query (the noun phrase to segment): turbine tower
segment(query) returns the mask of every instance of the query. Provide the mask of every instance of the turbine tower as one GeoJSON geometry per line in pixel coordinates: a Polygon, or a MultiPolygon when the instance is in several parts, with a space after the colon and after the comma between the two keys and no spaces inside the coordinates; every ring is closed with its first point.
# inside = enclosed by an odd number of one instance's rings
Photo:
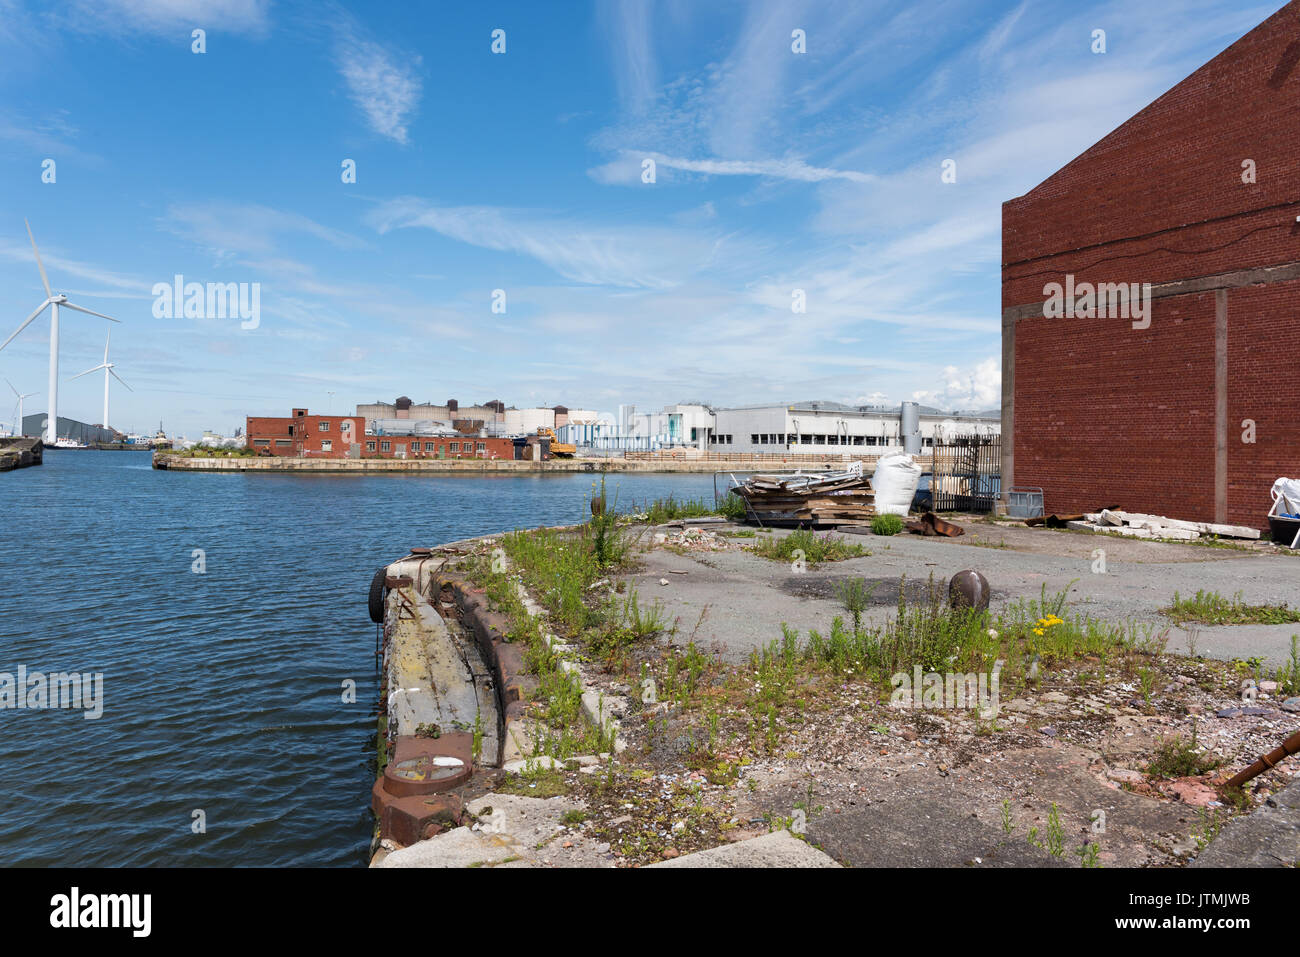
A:
{"type": "Polygon", "coordinates": [[[60,306],[115,322],[120,321],[69,302],[64,294],[53,294],[29,225],[25,220],[45,292],[46,298],[0,346],[1,351],[49,305],[51,312],[50,352],[49,365],[49,406],[45,438],[46,446],[53,446],[57,438],[58,346],[59,342],[59,310],[60,306]]]}
{"type": "Polygon", "coordinates": [[[37,395],[38,393],[21,394],[6,378],[6,382],[14,393],[17,398],[16,406],[17,414],[16,428],[13,435],[20,438],[24,436],[23,413],[23,403],[25,399],[37,395]]]}
{"type": "Polygon", "coordinates": [[[115,364],[108,361],[109,342],[111,341],[111,326],[105,345],[104,359],[102,363],[75,376],[71,377],[70,381],[100,370],[104,370],[104,393],[103,416],[101,425],[105,430],[110,429],[109,420],[109,379],[110,375],[130,391],[134,391],[113,371],[115,364]]]}

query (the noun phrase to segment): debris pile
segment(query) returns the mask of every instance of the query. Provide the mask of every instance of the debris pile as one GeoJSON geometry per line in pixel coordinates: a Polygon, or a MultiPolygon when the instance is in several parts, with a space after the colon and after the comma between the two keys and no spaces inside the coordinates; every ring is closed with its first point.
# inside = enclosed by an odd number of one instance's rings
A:
{"type": "Polygon", "coordinates": [[[821,473],[757,474],[733,489],[747,503],[748,517],[764,525],[785,523],[804,524],[867,524],[875,513],[874,494],[870,480],[864,477],[861,462],[853,462],[843,471],[821,473]]]}
{"type": "Polygon", "coordinates": [[[1096,513],[1087,513],[1079,520],[1067,521],[1067,527],[1083,530],[1106,532],[1141,538],[1155,538],[1190,541],[1204,537],[1221,537],[1247,539],[1259,539],[1260,534],[1258,530],[1240,526],[1222,524],[1186,521],[1150,514],[1125,512],[1120,510],[1103,509],[1096,513]]]}
{"type": "Polygon", "coordinates": [[[657,535],[655,543],[689,551],[723,551],[729,548],[727,541],[719,537],[716,532],[696,527],[688,527],[678,530],[673,530],[657,535]]]}

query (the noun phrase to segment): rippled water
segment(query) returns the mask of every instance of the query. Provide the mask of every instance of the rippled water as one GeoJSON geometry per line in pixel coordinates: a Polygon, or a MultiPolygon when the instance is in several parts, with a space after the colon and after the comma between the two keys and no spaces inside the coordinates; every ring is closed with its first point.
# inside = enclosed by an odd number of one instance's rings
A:
{"type": "MultiPolygon", "coordinates": [[[[155,472],[145,452],[46,451],[45,466],[0,474],[0,585],[7,599],[0,620],[0,670],[103,672],[104,715],[94,721],[73,710],[0,710],[0,862],[9,865],[362,865],[370,837],[369,792],[374,772],[372,744],[376,700],[375,627],[366,616],[365,595],[373,570],[419,544],[432,544],[513,528],[582,520],[588,513],[590,475],[465,478],[155,472]],[[342,684],[357,682],[357,704],[342,703],[342,684]],[[193,549],[205,550],[206,573],[192,572],[193,549]],[[206,816],[206,833],[191,832],[196,809],[206,816]]],[[[711,476],[611,476],[621,505],[665,495],[712,497],[711,476]]]]}

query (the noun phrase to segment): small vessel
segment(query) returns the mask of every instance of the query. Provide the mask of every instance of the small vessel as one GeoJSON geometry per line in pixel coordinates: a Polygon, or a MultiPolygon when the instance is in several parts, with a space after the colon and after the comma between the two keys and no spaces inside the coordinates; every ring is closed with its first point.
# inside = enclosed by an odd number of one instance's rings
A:
{"type": "Polygon", "coordinates": [[[86,449],[90,446],[70,438],[62,437],[58,437],[52,447],[63,449],[86,449]]]}

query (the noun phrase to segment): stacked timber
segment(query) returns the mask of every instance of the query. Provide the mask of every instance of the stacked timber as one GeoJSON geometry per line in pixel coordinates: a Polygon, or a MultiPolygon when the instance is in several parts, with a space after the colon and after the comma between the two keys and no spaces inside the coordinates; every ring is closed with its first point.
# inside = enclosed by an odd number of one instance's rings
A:
{"type": "Polygon", "coordinates": [[[782,474],[755,474],[734,489],[748,505],[748,517],[762,524],[802,524],[825,525],[868,524],[874,513],[874,494],[869,480],[863,476],[861,463],[854,462],[844,471],[835,472],[782,474]]]}

